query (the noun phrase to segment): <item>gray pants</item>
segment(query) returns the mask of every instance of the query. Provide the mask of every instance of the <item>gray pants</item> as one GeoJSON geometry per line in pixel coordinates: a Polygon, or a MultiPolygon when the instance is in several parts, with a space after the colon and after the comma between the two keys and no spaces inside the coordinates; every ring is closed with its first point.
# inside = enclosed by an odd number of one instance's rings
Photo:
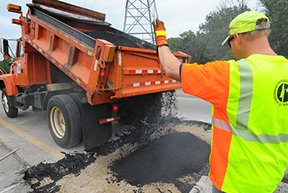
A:
{"type": "Polygon", "coordinates": [[[219,190],[213,185],[212,186],[212,193],[225,193],[219,190]]]}

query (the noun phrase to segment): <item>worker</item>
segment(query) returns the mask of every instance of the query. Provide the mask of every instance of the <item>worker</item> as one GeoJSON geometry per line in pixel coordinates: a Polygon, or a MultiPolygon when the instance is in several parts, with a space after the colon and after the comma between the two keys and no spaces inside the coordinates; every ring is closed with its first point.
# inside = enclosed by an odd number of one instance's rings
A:
{"type": "Polygon", "coordinates": [[[181,63],[171,52],[167,43],[164,23],[158,19],[153,22],[159,58],[167,76],[182,82],[183,91],[208,101],[213,105],[212,124],[212,134],[209,177],[213,185],[213,192],[242,193],[272,193],[277,187],[284,175],[288,162],[288,68],[288,61],[285,57],[278,55],[271,49],[268,39],[270,32],[270,19],[261,12],[249,11],[241,14],[232,20],[229,26],[229,35],[221,45],[229,45],[236,60],[210,62],[204,65],[181,63]]]}
{"type": "Polygon", "coordinates": [[[10,56],[8,53],[4,53],[3,58],[2,62],[1,60],[0,63],[0,70],[2,73],[3,74],[8,74],[10,71],[10,67],[13,62],[13,58],[11,57],[10,56]]]}

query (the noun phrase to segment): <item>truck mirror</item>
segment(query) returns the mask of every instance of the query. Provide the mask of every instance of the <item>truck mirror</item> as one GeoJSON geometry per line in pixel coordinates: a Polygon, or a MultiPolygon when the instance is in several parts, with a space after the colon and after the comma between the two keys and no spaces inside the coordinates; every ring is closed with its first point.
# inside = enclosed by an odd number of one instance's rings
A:
{"type": "Polygon", "coordinates": [[[3,50],[1,49],[2,50],[2,54],[5,55],[9,55],[9,44],[7,39],[3,39],[2,42],[3,40],[3,50]]]}
{"type": "Polygon", "coordinates": [[[2,47],[3,42],[1,38],[0,47],[0,51],[3,55],[3,48],[2,50],[3,45],[2,47]]]}

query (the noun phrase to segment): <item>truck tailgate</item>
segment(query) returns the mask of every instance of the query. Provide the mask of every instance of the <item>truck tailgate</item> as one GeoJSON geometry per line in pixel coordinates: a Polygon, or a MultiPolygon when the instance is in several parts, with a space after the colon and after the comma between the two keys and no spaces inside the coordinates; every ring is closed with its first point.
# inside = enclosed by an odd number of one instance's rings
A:
{"type": "Polygon", "coordinates": [[[115,65],[119,65],[122,69],[121,76],[121,81],[117,81],[122,85],[118,85],[121,89],[115,91],[115,97],[119,98],[152,93],[165,91],[177,89],[181,87],[180,83],[176,81],[171,79],[166,76],[162,66],[159,61],[156,51],[152,50],[132,48],[130,47],[119,47],[117,54],[117,62],[115,65]]]}

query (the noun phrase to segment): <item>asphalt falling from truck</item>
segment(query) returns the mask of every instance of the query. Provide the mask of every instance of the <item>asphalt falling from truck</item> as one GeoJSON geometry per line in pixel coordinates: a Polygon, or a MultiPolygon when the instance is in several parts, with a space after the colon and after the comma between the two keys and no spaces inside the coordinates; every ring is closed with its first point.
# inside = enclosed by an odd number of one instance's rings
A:
{"type": "MultiPolygon", "coordinates": [[[[189,192],[202,175],[207,175],[208,171],[208,158],[210,150],[209,144],[189,132],[179,132],[174,129],[178,126],[186,126],[190,127],[197,126],[203,128],[203,131],[210,129],[210,125],[205,123],[190,121],[183,121],[174,116],[177,112],[177,106],[174,93],[166,93],[162,100],[165,108],[162,111],[162,117],[157,123],[149,125],[144,123],[134,126],[117,125],[114,127],[116,131],[113,138],[102,145],[94,149],[93,152],[81,154],[76,153],[72,154],[66,154],[65,158],[55,163],[41,163],[28,169],[25,173],[24,180],[30,184],[33,191],[30,193],[55,193],[60,191],[61,187],[56,183],[65,176],[70,175],[78,176],[84,168],[92,164],[100,157],[108,155],[114,152],[125,145],[132,144],[136,144],[137,148],[133,151],[112,162],[108,167],[112,173],[113,179],[106,179],[108,183],[117,183],[124,180],[137,188],[134,192],[140,193],[146,191],[142,191],[142,187],[148,184],[158,182],[169,183],[174,184],[180,192],[184,193],[189,192]],[[194,182],[187,183],[178,179],[187,175],[193,178],[194,182]]],[[[158,191],[161,192],[161,187],[158,191]]]]}

